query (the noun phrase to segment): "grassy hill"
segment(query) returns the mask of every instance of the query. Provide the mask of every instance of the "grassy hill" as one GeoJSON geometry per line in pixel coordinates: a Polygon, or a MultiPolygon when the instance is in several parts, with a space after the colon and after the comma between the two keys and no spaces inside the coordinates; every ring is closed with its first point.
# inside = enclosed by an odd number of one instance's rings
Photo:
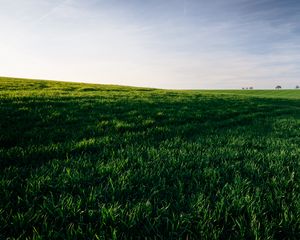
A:
{"type": "Polygon", "coordinates": [[[293,99],[300,99],[300,90],[299,90],[293,89],[295,90],[219,90],[205,91],[201,91],[199,92],[206,93],[223,94],[238,95],[243,96],[241,95],[252,97],[274,98],[293,99]]]}
{"type": "Polygon", "coordinates": [[[294,90],[266,91],[177,91],[116,86],[0,78],[0,238],[73,239],[181,239],[300,239],[300,91],[294,90]]]}

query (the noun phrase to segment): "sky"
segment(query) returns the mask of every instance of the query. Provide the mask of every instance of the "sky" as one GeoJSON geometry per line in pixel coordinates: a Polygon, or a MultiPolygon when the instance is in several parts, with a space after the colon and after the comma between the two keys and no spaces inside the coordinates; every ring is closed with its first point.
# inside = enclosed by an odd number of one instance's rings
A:
{"type": "Polygon", "coordinates": [[[293,88],[300,83],[300,0],[294,0],[125,0],[0,0],[0,76],[5,76],[125,85],[175,89],[239,89],[252,86],[256,89],[269,89],[279,85],[285,88],[293,88]]]}

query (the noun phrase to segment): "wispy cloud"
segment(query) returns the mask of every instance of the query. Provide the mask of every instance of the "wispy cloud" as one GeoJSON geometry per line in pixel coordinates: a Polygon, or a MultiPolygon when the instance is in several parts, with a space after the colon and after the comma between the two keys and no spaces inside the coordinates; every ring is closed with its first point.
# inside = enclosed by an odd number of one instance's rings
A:
{"type": "Polygon", "coordinates": [[[55,14],[55,13],[69,4],[72,3],[73,0],[64,0],[60,1],[60,2],[56,4],[52,7],[45,13],[42,16],[38,18],[36,22],[40,22],[48,18],[52,15],[55,14]]]}

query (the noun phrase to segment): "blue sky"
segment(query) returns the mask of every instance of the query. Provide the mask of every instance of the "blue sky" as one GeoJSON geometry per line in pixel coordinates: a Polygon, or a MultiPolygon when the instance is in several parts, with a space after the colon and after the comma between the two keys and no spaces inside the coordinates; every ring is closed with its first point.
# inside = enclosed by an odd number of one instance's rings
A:
{"type": "Polygon", "coordinates": [[[239,88],[252,86],[256,88],[273,88],[278,84],[286,88],[294,88],[300,81],[300,0],[294,0],[148,0],[7,0],[0,0],[0,27],[1,31],[0,46],[0,75],[33,78],[68,80],[72,81],[104,83],[165,88],[192,89],[202,89],[239,88]]]}

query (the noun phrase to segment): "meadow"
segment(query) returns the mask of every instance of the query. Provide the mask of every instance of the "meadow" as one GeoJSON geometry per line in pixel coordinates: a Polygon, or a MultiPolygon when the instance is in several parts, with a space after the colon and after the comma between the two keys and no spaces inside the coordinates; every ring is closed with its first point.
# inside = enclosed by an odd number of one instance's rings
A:
{"type": "Polygon", "coordinates": [[[300,90],[265,91],[261,90],[182,91],[75,83],[4,78],[0,79],[0,239],[300,239],[300,90]]]}

